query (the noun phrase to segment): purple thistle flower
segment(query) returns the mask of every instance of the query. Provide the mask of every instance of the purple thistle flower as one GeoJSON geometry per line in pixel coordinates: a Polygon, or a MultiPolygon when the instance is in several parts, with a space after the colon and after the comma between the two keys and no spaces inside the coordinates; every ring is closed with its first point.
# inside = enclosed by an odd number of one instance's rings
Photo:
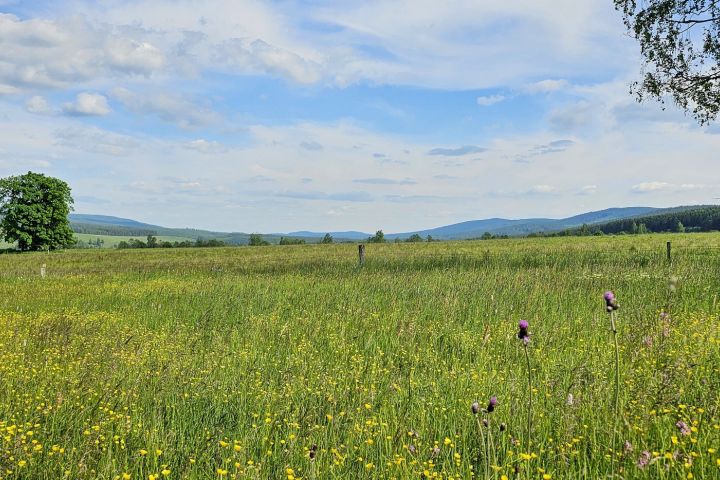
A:
{"type": "Polygon", "coordinates": [[[526,320],[520,320],[518,324],[519,331],[517,335],[519,339],[523,340],[529,336],[528,327],[529,329],[529,322],[526,320]]]}
{"type": "Polygon", "coordinates": [[[681,434],[685,436],[690,435],[691,431],[688,425],[683,421],[678,421],[675,425],[679,430],[681,434]]]}
{"type": "Polygon", "coordinates": [[[631,453],[633,450],[634,449],[632,444],[630,441],[626,440],[624,443],[623,448],[625,454],[631,453]]]}
{"type": "Polygon", "coordinates": [[[471,410],[474,415],[476,415],[478,414],[480,410],[480,406],[478,402],[473,402],[471,406],[471,410]]]}
{"type": "Polygon", "coordinates": [[[603,296],[606,303],[606,310],[610,313],[615,310],[619,309],[619,305],[617,302],[615,295],[612,291],[606,291],[603,296]]]}
{"type": "Polygon", "coordinates": [[[496,404],[497,406],[498,401],[496,396],[491,396],[487,407],[487,412],[490,413],[494,411],[496,404]]]}

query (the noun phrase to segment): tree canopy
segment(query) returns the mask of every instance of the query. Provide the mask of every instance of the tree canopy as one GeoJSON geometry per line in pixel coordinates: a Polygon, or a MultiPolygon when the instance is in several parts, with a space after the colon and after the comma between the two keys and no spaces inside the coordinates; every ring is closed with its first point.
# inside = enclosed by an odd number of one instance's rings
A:
{"type": "Polygon", "coordinates": [[[12,243],[17,242],[18,248],[23,251],[61,248],[74,244],[74,236],[69,223],[68,216],[73,204],[70,187],[63,180],[35,173],[29,172],[24,175],[7,177],[0,180],[0,232],[6,241],[12,243]]]}
{"type": "Polygon", "coordinates": [[[715,119],[720,111],[720,0],[614,0],[615,6],[623,15],[624,22],[632,36],[639,42],[643,58],[642,79],[632,85],[632,91],[640,102],[649,97],[664,103],[666,97],[671,97],[677,105],[687,112],[691,113],[700,124],[705,124],[715,119]]]}

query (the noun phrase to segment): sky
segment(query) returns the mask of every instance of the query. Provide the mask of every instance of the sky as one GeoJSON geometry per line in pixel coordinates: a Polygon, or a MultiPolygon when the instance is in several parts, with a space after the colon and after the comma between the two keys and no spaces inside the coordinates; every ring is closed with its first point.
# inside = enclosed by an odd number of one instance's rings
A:
{"type": "Polygon", "coordinates": [[[720,196],[720,122],[702,127],[672,105],[638,104],[629,93],[630,84],[641,77],[639,49],[608,0],[340,0],[155,0],[43,1],[0,0],[0,177],[35,171],[61,178],[71,185],[77,213],[113,215],[165,226],[248,232],[330,231],[349,230],[401,232],[484,218],[564,217],[588,211],[621,206],[668,206],[717,203],[720,196]]]}

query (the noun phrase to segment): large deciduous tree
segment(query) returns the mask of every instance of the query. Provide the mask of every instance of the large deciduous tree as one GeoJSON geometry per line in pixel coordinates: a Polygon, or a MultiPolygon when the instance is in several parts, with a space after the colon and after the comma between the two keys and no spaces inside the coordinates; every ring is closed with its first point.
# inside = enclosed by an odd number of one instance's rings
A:
{"type": "Polygon", "coordinates": [[[632,36],[638,40],[643,58],[642,79],[632,85],[632,91],[640,102],[649,97],[663,102],[669,95],[679,107],[692,114],[701,125],[715,120],[720,110],[720,0],[614,0],[615,6],[623,15],[624,22],[632,36]]]}
{"type": "Polygon", "coordinates": [[[72,208],[73,201],[70,187],[62,180],[29,171],[27,174],[0,179],[0,232],[7,242],[17,242],[18,248],[23,251],[61,248],[75,243],[73,233],[70,227],[68,215],[72,208]]]}

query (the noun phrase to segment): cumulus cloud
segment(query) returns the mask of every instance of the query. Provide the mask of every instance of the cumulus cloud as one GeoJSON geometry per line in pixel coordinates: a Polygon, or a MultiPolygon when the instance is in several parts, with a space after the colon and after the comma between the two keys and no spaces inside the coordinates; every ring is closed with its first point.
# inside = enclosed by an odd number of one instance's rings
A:
{"type": "Polygon", "coordinates": [[[138,148],[140,144],[137,140],[131,137],[110,132],[94,127],[92,128],[66,128],[58,130],[55,134],[56,144],[62,146],[94,153],[98,153],[115,156],[123,156],[127,155],[132,151],[138,148]]]}
{"type": "Polygon", "coordinates": [[[543,195],[559,193],[558,192],[557,188],[550,185],[542,184],[540,185],[536,185],[531,188],[528,192],[530,194],[539,194],[543,195]]]}
{"type": "Polygon", "coordinates": [[[527,93],[533,94],[542,93],[548,93],[567,89],[570,84],[566,80],[560,79],[548,79],[536,82],[525,85],[522,89],[527,93]]]}
{"type": "Polygon", "coordinates": [[[307,200],[327,200],[338,201],[361,202],[371,202],[375,198],[367,192],[359,191],[345,192],[329,193],[313,191],[285,191],[274,194],[278,197],[282,197],[307,200]]]}
{"type": "Polygon", "coordinates": [[[171,94],[159,92],[147,92],[143,94],[138,94],[123,88],[118,88],[112,91],[112,96],[130,110],[140,115],[154,115],[166,122],[174,124],[183,128],[191,128],[203,126],[215,123],[220,120],[220,116],[210,108],[191,101],[183,97],[171,94]]]}
{"type": "Polygon", "coordinates": [[[267,73],[289,78],[299,83],[309,84],[317,82],[321,78],[320,65],[308,60],[293,52],[271,45],[260,39],[249,41],[242,39],[230,39],[219,46],[215,54],[215,61],[219,64],[224,64],[242,73],[267,73]]]}
{"type": "Polygon", "coordinates": [[[86,92],[77,94],[75,101],[67,103],[63,105],[63,112],[68,115],[79,116],[104,116],[109,114],[111,110],[107,102],[107,98],[101,94],[89,93],[86,92]]]}
{"type": "Polygon", "coordinates": [[[677,184],[660,181],[652,181],[650,182],[643,182],[632,186],[631,189],[633,193],[644,194],[658,192],[676,192],[683,191],[702,190],[708,186],[701,184],[693,184],[689,183],[677,184]]]}
{"type": "Polygon", "coordinates": [[[556,109],[551,112],[548,119],[552,128],[560,132],[570,132],[590,126],[596,121],[598,116],[597,109],[602,107],[602,105],[596,105],[586,100],[582,100],[572,104],[563,106],[556,109]]]}
{"type": "Polygon", "coordinates": [[[204,139],[198,139],[190,141],[184,144],[184,148],[206,154],[212,154],[223,153],[227,151],[226,147],[220,143],[215,141],[208,141],[204,139]]]}
{"type": "Polygon", "coordinates": [[[489,96],[481,96],[477,97],[476,101],[478,105],[483,106],[490,106],[501,102],[506,100],[506,96],[502,95],[491,95],[489,96]]]}
{"type": "Polygon", "coordinates": [[[596,194],[598,190],[598,186],[596,185],[586,185],[582,187],[581,187],[579,191],[578,190],[577,195],[587,196],[588,195],[592,195],[596,194]]]}
{"type": "Polygon", "coordinates": [[[161,50],[153,45],[145,41],[139,41],[128,38],[124,38],[110,37],[106,43],[106,52],[108,58],[115,69],[134,74],[148,75],[163,68],[165,64],[165,56],[161,50]]]}
{"type": "Polygon", "coordinates": [[[0,83],[0,95],[8,95],[15,94],[20,92],[20,89],[11,85],[8,85],[0,83]]]}
{"type": "MultiPolygon", "coordinates": [[[[150,75],[164,67],[164,55],[145,38],[132,38],[130,33],[104,25],[91,24],[85,17],[73,16],[56,20],[33,18],[23,20],[12,14],[0,14],[0,42],[4,46],[0,51],[0,84],[8,84],[19,90],[27,88],[62,88],[100,79],[139,74],[150,75]]],[[[136,28],[132,33],[135,37],[149,37],[153,34],[136,28]]]]}
{"type": "Polygon", "coordinates": [[[413,185],[417,183],[416,181],[410,178],[401,179],[381,178],[363,178],[361,179],[354,179],[352,183],[358,183],[380,185],[413,185]]]}
{"type": "Polygon", "coordinates": [[[41,115],[49,115],[52,111],[47,101],[44,97],[40,96],[33,96],[26,102],[25,106],[26,110],[30,113],[41,115]]]}
{"type": "Polygon", "coordinates": [[[488,149],[482,147],[471,145],[466,145],[461,147],[453,148],[448,148],[440,147],[434,148],[428,151],[428,155],[437,156],[446,156],[455,157],[462,156],[470,154],[475,154],[484,152],[488,149]]]}

